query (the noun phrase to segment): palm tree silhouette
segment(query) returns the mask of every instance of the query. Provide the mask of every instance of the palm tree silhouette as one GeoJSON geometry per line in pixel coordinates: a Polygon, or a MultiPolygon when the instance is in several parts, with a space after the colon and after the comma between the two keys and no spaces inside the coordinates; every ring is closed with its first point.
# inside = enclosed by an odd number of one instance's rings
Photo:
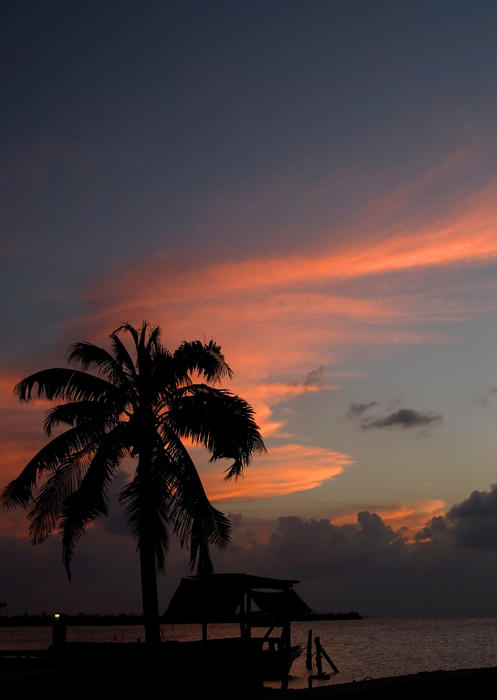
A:
{"type": "Polygon", "coordinates": [[[65,401],[47,411],[44,426],[47,436],[53,438],[30,461],[17,478],[8,484],[1,496],[5,507],[27,507],[32,543],[39,543],[56,529],[62,534],[62,557],[69,577],[71,559],[77,542],[89,524],[99,516],[107,514],[107,489],[124,458],[138,460],[134,475],[120,493],[139,554],[146,642],[160,643],[157,585],[157,570],[163,569],[170,533],[175,533],[190,550],[190,566],[200,573],[212,572],[208,545],[224,546],[230,540],[230,523],[223,513],[213,507],[207,497],[194,464],[184,444],[184,439],[207,448],[213,461],[221,458],[233,460],[226,472],[226,479],[238,478],[255,453],[266,450],[251,408],[243,399],[223,389],[208,385],[233,374],[216,343],[184,342],[172,353],[160,344],[160,330],[144,322],[140,330],[126,322],[111,334],[111,352],[87,342],[76,343],[69,349],[68,360],[79,364],[80,369],[54,368],[32,374],[15,386],[20,401],[29,401],[35,393],[47,399],[65,401]],[[124,332],[131,336],[133,348],[131,354],[119,336],[124,332]],[[53,437],[53,430],[60,424],[69,428],[53,437]],[[47,478],[39,485],[39,477],[43,475],[47,478]]]}

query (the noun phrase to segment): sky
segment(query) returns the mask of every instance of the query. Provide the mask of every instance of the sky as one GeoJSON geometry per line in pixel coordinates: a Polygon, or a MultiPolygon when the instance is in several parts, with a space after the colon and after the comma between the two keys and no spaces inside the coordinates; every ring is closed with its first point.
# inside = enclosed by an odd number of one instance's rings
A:
{"type": "MultiPolygon", "coordinates": [[[[268,451],[255,459],[238,482],[223,482],[225,466],[192,447],[208,496],[233,520],[233,545],[215,555],[217,569],[300,578],[300,593],[318,610],[358,609],[368,615],[497,614],[492,587],[497,575],[496,409],[497,215],[497,7],[493,1],[278,0],[73,2],[19,0],[1,5],[2,120],[0,170],[3,330],[0,346],[0,488],[5,486],[43,444],[43,401],[20,406],[12,393],[15,383],[35,370],[64,365],[67,348],[80,339],[107,346],[110,333],[124,321],[161,326],[163,343],[172,350],[185,339],[216,340],[235,374],[223,385],[252,404],[268,451]]],[[[23,512],[0,513],[0,597],[10,613],[56,609],[119,612],[140,609],[136,550],[118,510],[87,533],[76,554],[72,584],[66,582],[58,537],[32,548],[23,512]]],[[[173,545],[160,591],[164,605],[185,571],[186,554],[173,545]]]]}

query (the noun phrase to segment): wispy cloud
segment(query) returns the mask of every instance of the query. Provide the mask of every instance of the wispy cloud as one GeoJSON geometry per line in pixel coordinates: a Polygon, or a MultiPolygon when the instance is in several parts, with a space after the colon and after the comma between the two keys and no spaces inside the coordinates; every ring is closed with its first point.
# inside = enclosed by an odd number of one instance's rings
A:
{"type": "MultiPolygon", "coordinates": [[[[444,338],[443,325],[497,310],[497,305],[481,295],[457,295],[457,282],[449,275],[446,282],[452,286],[447,297],[423,283],[405,286],[405,279],[421,278],[427,269],[452,271],[497,260],[497,182],[463,202],[456,211],[413,224],[400,220],[397,226],[382,230],[381,201],[373,218],[369,209],[356,217],[357,235],[321,237],[321,250],[311,255],[307,247],[263,258],[255,257],[218,263],[178,260],[162,254],[138,264],[124,265],[99,286],[89,290],[87,302],[93,310],[86,319],[78,319],[77,328],[86,328],[91,338],[105,335],[123,319],[139,323],[144,317],[162,326],[165,343],[170,346],[194,337],[216,338],[236,373],[229,387],[252,403],[265,438],[289,437],[284,417],[277,407],[306,393],[340,389],[337,385],[327,384],[326,379],[345,347],[423,343],[434,343],[444,338]],[[402,284],[391,281],[394,273],[404,274],[402,284]]],[[[441,414],[406,407],[389,413],[362,416],[363,429],[399,428],[408,429],[432,426],[441,421],[441,414]]],[[[460,161],[457,157],[421,177],[414,188],[430,183],[460,161]]],[[[409,195],[407,191],[393,193],[388,208],[394,207],[401,218],[401,204],[409,195]]],[[[68,338],[74,339],[74,327],[66,328],[68,338]]]]}
{"type": "Polygon", "coordinates": [[[325,385],[325,369],[323,365],[317,368],[305,374],[305,375],[301,381],[297,381],[290,384],[293,386],[303,386],[306,390],[319,389],[323,389],[325,385]]]}
{"type": "Polygon", "coordinates": [[[342,474],[345,468],[353,463],[353,459],[345,454],[320,447],[295,444],[287,444],[272,447],[268,454],[257,459],[247,469],[244,476],[235,481],[223,481],[219,463],[215,463],[203,469],[201,474],[209,497],[215,501],[234,501],[261,498],[268,498],[315,488],[321,485],[326,481],[342,474]]]}
{"type": "Polygon", "coordinates": [[[364,414],[370,409],[378,405],[379,405],[377,401],[371,401],[366,403],[352,403],[349,407],[346,414],[346,418],[350,420],[358,419],[362,418],[364,414]]]}

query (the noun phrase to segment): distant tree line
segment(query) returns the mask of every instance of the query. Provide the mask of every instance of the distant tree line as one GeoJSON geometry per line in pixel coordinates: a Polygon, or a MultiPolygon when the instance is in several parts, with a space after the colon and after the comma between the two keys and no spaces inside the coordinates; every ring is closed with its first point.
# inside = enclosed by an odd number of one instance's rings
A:
{"type": "MultiPolygon", "coordinates": [[[[75,615],[62,615],[64,621],[67,625],[80,626],[108,626],[131,625],[143,625],[143,615],[121,613],[116,615],[85,614],[81,612],[75,615]]],[[[45,613],[38,615],[31,615],[27,613],[22,615],[0,616],[0,626],[6,627],[13,626],[50,626],[54,624],[54,615],[45,613]]],[[[365,619],[356,611],[342,613],[313,613],[303,616],[293,616],[292,621],[315,621],[338,620],[356,620],[365,619]]],[[[236,622],[238,618],[234,616],[225,622],[236,622]]]]}

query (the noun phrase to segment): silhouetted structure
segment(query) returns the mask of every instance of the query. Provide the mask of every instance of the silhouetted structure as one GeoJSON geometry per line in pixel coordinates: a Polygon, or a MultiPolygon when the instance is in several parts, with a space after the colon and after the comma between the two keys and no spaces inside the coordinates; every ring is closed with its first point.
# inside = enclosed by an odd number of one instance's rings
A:
{"type": "Polygon", "coordinates": [[[242,643],[249,644],[253,667],[246,670],[254,677],[269,678],[281,680],[282,688],[287,686],[289,670],[293,661],[301,652],[300,646],[291,646],[291,635],[290,622],[293,616],[302,616],[312,611],[293,589],[298,580],[277,579],[244,574],[214,574],[206,576],[183,578],[163,618],[166,623],[202,623],[202,637],[206,647],[212,642],[217,643],[221,640],[208,640],[208,623],[237,622],[240,626],[240,639],[224,640],[244,654],[242,643]],[[254,636],[253,629],[263,627],[269,628],[263,636],[254,636]],[[275,637],[273,633],[276,627],[281,628],[281,634],[275,637]]]}

